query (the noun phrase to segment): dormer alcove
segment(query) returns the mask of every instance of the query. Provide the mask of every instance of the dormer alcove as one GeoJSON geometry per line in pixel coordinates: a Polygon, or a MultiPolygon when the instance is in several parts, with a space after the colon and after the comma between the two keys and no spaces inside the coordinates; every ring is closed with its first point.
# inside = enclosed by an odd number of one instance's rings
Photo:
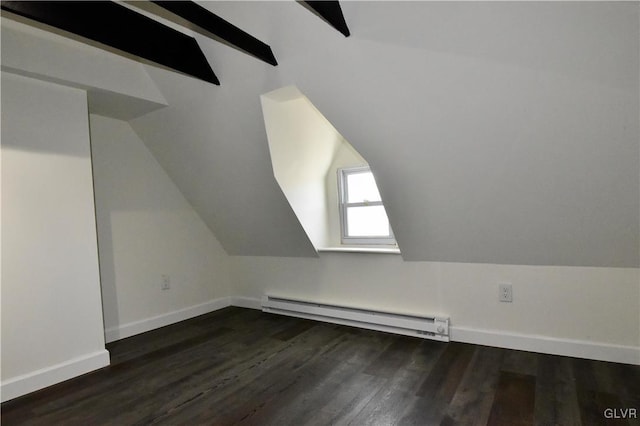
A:
{"type": "Polygon", "coordinates": [[[317,251],[331,250],[360,251],[372,250],[398,252],[396,242],[380,244],[372,238],[370,244],[366,239],[353,244],[344,240],[344,223],[340,208],[341,203],[339,175],[341,170],[357,168],[365,170],[369,167],[368,163],[358,152],[335,128],[299,89],[294,86],[287,86],[262,95],[261,101],[274,176],[313,245],[317,251]]]}

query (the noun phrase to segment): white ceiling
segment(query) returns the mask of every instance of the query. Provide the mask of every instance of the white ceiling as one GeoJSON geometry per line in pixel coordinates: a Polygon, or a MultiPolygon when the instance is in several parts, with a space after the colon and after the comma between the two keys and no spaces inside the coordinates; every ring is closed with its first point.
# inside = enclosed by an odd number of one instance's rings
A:
{"type": "Polygon", "coordinates": [[[198,34],[194,35],[222,83],[218,87],[156,67],[144,66],[168,105],[132,120],[131,124],[231,255],[315,256],[315,251],[273,178],[259,95],[295,84],[336,128],[372,165],[405,260],[523,264],[640,267],[640,115],[639,98],[640,4],[627,2],[491,2],[341,2],[352,35],[347,39],[296,2],[200,2],[207,8],[271,46],[279,64],[276,68],[198,34]]]}

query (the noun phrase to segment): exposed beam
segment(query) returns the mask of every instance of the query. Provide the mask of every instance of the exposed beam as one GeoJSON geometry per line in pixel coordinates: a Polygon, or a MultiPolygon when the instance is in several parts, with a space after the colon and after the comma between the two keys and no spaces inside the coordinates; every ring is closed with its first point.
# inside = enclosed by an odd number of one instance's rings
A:
{"type": "Polygon", "coordinates": [[[339,1],[300,1],[300,3],[309,8],[317,14],[346,37],[348,37],[350,33],[345,20],[340,6],[339,1]]]}
{"type": "Polygon", "coordinates": [[[216,40],[224,42],[245,52],[269,64],[276,66],[277,62],[271,49],[270,46],[235,26],[203,7],[191,1],[158,1],[152,0],[153,3],[188,21],[203,30],[209,35],[216,40]]]}
{"type": "Polygon", "coordinates": [[[220,83],[195,39],[111,1],[1,1],[2,9],[49,26],[71,33],[161,65],[171,69],[217,85],[220,83]]]}

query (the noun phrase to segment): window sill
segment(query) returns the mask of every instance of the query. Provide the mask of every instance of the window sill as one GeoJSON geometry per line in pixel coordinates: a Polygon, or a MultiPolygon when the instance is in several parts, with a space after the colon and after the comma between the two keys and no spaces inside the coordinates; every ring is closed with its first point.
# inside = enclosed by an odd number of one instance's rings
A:
{"type": "Polygon", "coordinates": [[[320,252],[334,252],[357,253],[361,253],[384,254],[402,254],[398,248],[386,247],[375,248],[371,247],[362,247],[344,246],[342,247],[332,247],[318,248],[317,251],[320,252]]]}

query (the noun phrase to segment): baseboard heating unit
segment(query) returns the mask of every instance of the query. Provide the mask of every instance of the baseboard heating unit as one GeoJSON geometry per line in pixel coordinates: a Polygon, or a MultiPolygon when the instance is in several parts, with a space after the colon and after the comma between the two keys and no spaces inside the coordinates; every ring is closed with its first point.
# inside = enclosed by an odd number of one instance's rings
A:
{"type": "Polygon", "coordinates": [[[417,316],[400,314],[378,311],[290,299],[265,295],[262,300],[262,310],[266,312],[351,326],[399,334],[448,342],[449,338],[449,319],[440,317],[417,316]]]}

